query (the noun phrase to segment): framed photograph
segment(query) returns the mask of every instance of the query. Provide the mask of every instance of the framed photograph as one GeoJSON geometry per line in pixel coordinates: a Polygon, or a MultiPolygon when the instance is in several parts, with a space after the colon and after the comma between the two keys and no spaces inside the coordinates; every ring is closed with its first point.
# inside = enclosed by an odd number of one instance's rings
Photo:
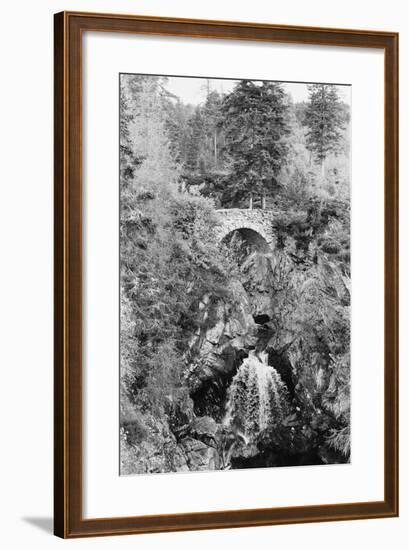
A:
{"type": "Polygon", "coordinates": [[[263,24],[65,12],[55,14],[55,534],[63,538],[387,517],[398,515],[398,33],[281,26],[263,24]]]}

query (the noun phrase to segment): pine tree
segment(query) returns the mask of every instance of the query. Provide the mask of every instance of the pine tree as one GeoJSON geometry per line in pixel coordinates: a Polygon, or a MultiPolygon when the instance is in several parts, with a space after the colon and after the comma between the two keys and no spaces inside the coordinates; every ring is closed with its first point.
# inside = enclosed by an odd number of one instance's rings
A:
{"type": "Polygon", "coordinates": [[[244,80],[239,82],[233,91],[224,98],[222,109],[222,126],[225,134],[226,150],[232,162],[232,176],[229,188],[225,195],[230,193],[233,204],[253,195],[273,195],[277,187],[277,177],[286,160],[288,149],[286,141],[289,131],[287,121],[288,107],[286,95],[282,86],[277,83],[265,82],[259,83],[244,80]]]}
{"type": "Polygon", "coordinates": [[[309,101],[305,113],[305,123],[308,129],[306,137],[307,147],[311,153],[315,155],[315,161],[321,165],[322,173],[324,176],[325,168],[325,161],[329,153],[336,151],[339,146],[342,134],[344,119],[342,106],[335,85],[313,84],[308,86],[309,92],[309,101]]]}
{"type": "Polygon", "coordinates": [[[200,166],[199,162],[200,160],[202,143],[204,135],[204,125],[200,105],[195,110],[195,111],[189,122],[189,128],[190,140],[187,147],[186,166],[187,171],[192,172],[197,172],[200,166]]]}
{"type": "Polygon", "coordinates": [[[222,99],[219,93],[215,90],[209,90],[202,111],[206,136],[206,149],[205,154],[208,166],[213,170],[217,170],[219,166],[220,156],[220,129],[222,99]]]}
{"type": "Polygon", "coordinates": [[[165,122],[167,133],[169,140],[172,154],[175,160],[179,165],[184,166],[186,163],[188,151],[190,144],[190,131],[189,122],[193,109],[192,105],[184,105],[179,98],[172,97],[169,93],[168,97],[163,98],[166,118],[165,122]]]}

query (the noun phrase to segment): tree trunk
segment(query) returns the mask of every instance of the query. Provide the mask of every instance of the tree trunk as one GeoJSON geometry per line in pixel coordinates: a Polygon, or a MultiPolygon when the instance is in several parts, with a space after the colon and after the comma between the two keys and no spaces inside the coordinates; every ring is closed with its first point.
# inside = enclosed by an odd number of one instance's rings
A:
{"type": "Polygon", "coordinates": [[[264,210],[266,207],[266,196],[265,192],[263,192],[262,197],[262,209],[264,210]]]}
{"type": "Polygon", "coordinates": [[[252,210],[253,208],[253,194],[251,191],[249,199],[249,209],[252,210]]]}

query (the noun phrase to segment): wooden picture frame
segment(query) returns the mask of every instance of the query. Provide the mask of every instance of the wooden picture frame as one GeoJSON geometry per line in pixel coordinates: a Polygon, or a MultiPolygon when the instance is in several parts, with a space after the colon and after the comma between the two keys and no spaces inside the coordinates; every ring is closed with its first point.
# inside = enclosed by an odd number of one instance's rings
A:
{"type": "Polygon", "coordinates": [[[55,239],[54,258],[55,280],[54,294],[55,314],[54,339],[54,449],[55,454],[54,495],[55,535],[66,538],[124,534],[206,529],[389,517],[398,516],[398,34],[393,32],[333,29],[219,21],[195,20],[126,15],[63,12],[55,15],[54,67],[55,71],[54,174],[55,185],[54,226],[55,239]],[[385,51],[385,172],[384,176],[385,216],[385,291],[384,295],[385,313],[384,323],[385,337],[384,378],[385,383],[384,438],[384,500],[373,502],[237,510],[149,516],[83,519],[83,484],[82,478],[83,456],[83,377],[82,354],[83,345],[82,324],[83,315],[82,288],[82,230],[82,34],[86,31],[244,40],[358,48],[376,48],[385,51]]]}

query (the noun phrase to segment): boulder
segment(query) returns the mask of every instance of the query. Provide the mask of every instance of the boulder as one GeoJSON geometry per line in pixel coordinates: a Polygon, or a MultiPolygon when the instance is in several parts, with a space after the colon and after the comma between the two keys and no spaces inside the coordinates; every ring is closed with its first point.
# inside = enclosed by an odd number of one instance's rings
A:
{"type": "Polygon", "coordinates": [[[126,432],[122,429],[121,436],[121,475],[155,473],[161,473],[173,471],[186,471],[189,469],[183,449],[179,447],[176,438],[171,431],[165,419],[156,417],[150,414],[145,414],[143,419],[146,430],[146,436],[143,440],[135,444],[128,440],[126,432]]]}
{"type": "Polygon", "coordinates": [[[187,464],[190,470],[195,471],[205,471],[214,470],[219,468],[219,460],[217,450],[194,438],[189,437],[182,440],[180,445],[183,449],[187,464]]]}
{"type": "Polygon", "coordinates": [[[198,417],[194,420],[190,426],[189,433],[192,437],[205,443],[206,445],[215,447],[217,444],[217,437],[218,425],[212,417],[208,416],[198,417]]]}
{"type": "Polygon", "coordinates": [[[186,390],[182,390],[172,395],[167,396],[165,403],[165,412],[167,416],[170,430],[175,434],[181,430],[184,426],[189,426],[194,418],[193,406],[193,402],[186,390]]]}

